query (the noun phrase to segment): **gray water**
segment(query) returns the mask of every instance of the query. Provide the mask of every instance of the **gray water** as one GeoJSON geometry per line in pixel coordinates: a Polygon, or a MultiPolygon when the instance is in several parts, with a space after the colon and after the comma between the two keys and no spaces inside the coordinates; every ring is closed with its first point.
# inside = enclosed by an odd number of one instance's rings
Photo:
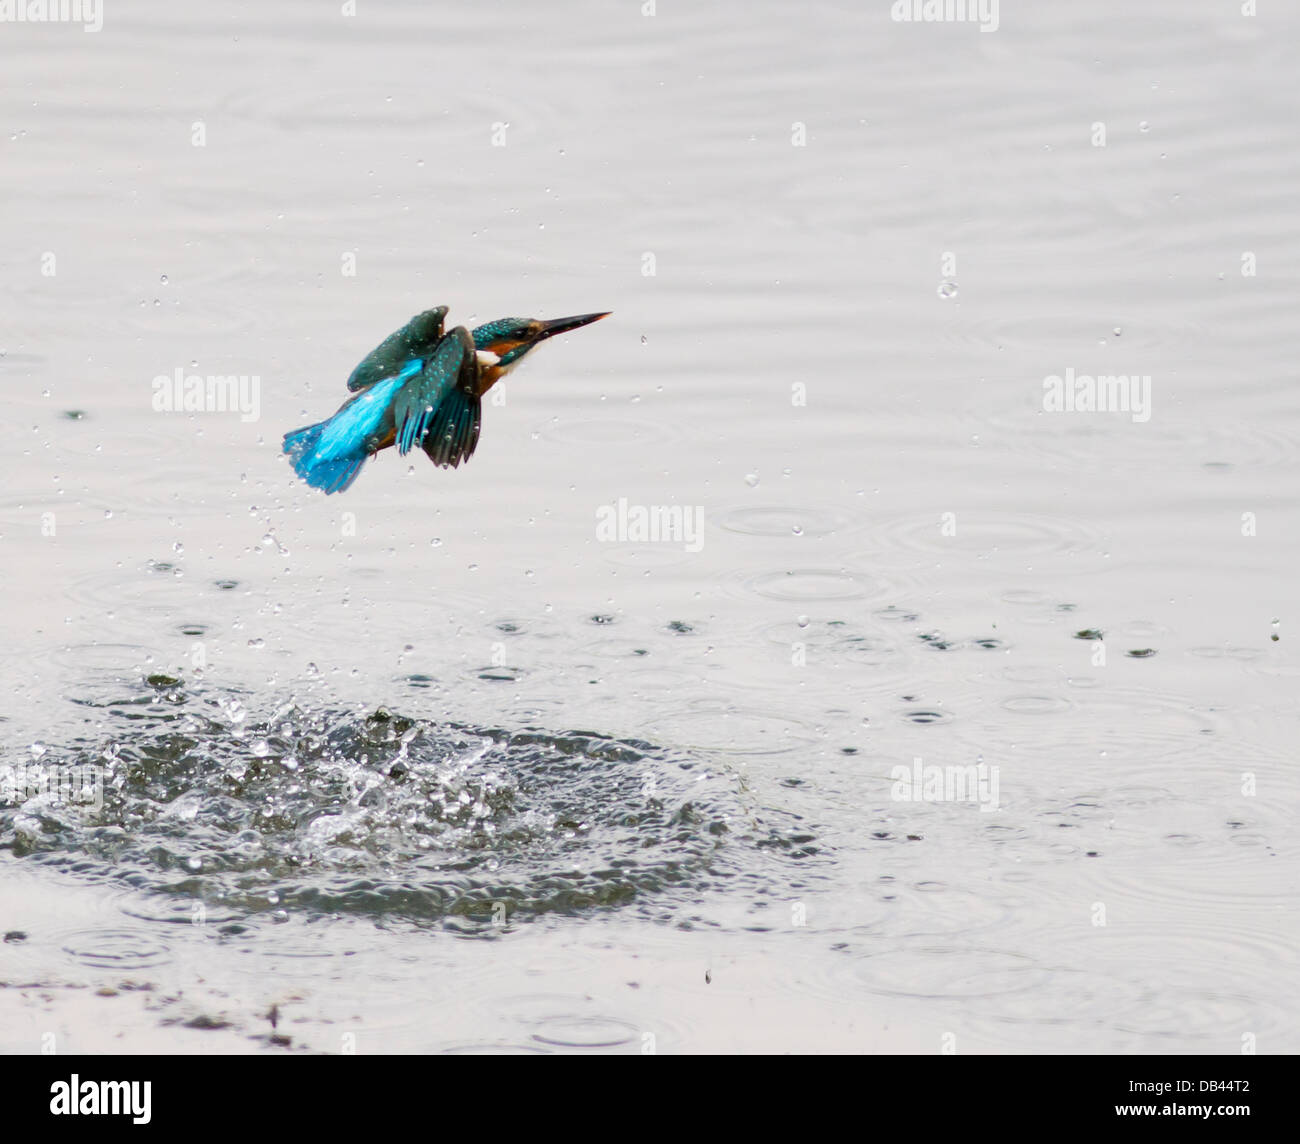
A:
{"type": "Polygon", "coordinates": [[[481,5],[242,3],[194,9],[117,0],[93,33],[74,23],[0,25],[4,446],[3,756],[11,775],[87,766],[102,782],[94,806],[28,791],[0,803],[0,1043],[5,1051],[438,1051],[1294,1052],[1298,1050],[1295,654],[1298,466],[1295,44],[1300,16],[1280,5],[1002,3],[996,25],[891,21],[889,4],[481,5]],[[384,452],[345,495],[327,498],[293,479],[279,437],[336,409],[353,365],[413,313],[443,302],[455,323],[612,310],[606,321],[555,340],[498,388],[476,456],[456,472],[384,452]],[[244,413],[155,409],[155,377],[247,375],[244,413]],[[1053,409],[1049,378],[1131,376],[1127,409],[1053,409]],[[652,540],[600,524],[665,508],[694,530],[652,540]]]}

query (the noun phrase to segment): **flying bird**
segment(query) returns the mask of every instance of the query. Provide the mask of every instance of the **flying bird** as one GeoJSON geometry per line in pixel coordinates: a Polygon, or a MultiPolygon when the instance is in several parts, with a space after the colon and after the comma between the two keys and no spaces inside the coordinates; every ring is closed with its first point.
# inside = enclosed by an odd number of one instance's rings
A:
{"type": "Polygon", "coordinates": [[[608,312],[553,319],[502,318],[468,330],[460,325],[444,333],[445,305],[418,314],[378,345],[353,371],[346,384],[353,394],[330,419],[285,433],[283,447],[298,475],[310,485],[329,494],[349,489],[371,455],[395,445],[402,456],[420,447],[435,465],[455,468],[474,453],[480,434],[482,397],[495,383],[512,370],[541,342],[608,316],[608,312]]]}

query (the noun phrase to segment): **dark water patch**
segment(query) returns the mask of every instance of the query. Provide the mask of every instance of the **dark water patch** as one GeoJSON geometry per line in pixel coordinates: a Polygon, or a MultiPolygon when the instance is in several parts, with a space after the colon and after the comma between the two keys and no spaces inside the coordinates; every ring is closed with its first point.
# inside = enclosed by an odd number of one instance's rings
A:
{"type": "Polygon", "coordinates": [[[499,666],[492,665],[481,668],[477,674],[478,678],[486,681],[499,682],[518,682],[526,673],[525,669],[517,667],[499,666]]]}
{"type": "Polygon", "coordinates": [[[914,709],[903,712],[903,718],[913,723],[921,725],[943,724],[951,722],[953,718],[951,713],[938,709],[914,709]]]}
{"type": "Polygon", "coordinates": [[[942,633],[935,631],[934,632],[918,633],[917,638],[925,643],[934,650],[941,651],[950,651],[957,645],[952,641],[946,638],[942,633]]]}

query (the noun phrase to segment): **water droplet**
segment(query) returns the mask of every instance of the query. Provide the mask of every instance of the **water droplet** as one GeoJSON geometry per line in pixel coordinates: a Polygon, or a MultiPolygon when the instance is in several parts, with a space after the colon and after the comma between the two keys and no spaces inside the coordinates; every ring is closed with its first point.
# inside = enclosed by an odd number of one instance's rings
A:
{"type": "Polygon", "coordinates": [[[164,273],[160,278],[160,283],[164,285],[168,285],[168,276],[164,273]]]}
{"type": "Polygon", "coordinates": [[[958,287],[956,283],[951,281],[944,281],[939,285],[937,293],[940,298],[945,300],[950,299],[956,296],[958,292],[958,287]]]}
{"type": "Polygon", "coordinates": [[[1115,326],[1112,331],[1113,336],[1117,337],[1121,336],[1123,331],[1121,327],[1115,326]]]}
{"type": "Polygon", "coordinates": [[[259,638],[250,639],[246,645],[250,648],[259,650],[265,648],[265,640],[259,637],[259,638]]]}
{"type": "Polygon", "coordinates": [[[757,487],[760,479],[757,473],[749,473],[744,478],[745,483],[752,488],[757,487]]]}
{"type": "Polygon", "coordinates": [[[430,543],[431,547],[437,547],[441,546],[442,542],[440,538],[435,537],[431,539],[430,543]]]}
{"type": "Polygon", "coordinates": [[[1150,127],[1149,123],[1145,121],[1139,122],[1139,130],[1144,133],[1149,131],[1150,127]]]}
{"type": "Polygon", "coordinates": [[[796,622],[799,628],[807,628],[810,623],[810,618],[806,615],[798,615],[796,622]]]}

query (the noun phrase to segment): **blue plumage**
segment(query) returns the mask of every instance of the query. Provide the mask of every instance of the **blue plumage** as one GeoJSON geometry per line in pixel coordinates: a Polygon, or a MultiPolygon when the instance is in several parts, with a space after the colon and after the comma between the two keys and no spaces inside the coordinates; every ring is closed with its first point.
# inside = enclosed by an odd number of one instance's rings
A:
{"type": "Polygon", "coordinates": [[[347,489],[353,482],[368,458],[364,452],[359,456],[325,457],[319,451],[320,438],[328,423],[324,422],[285,434],[284,450],[292,459],[295,472],[310,485],[329,494],[347,489]]]}
{"type": "Polygon", "coordinates": [[[323,422],[287,433],[284,438],[284,452],[290,456],[296,473],[310,485],[330,494],[347,489],[354,481],[377,443],[386,417],[391,422],[391,399],[405,382],[420,371],[422,362],[410,362],[396,375],[373,385],[345,404],[335,415],[323,422]]]}

